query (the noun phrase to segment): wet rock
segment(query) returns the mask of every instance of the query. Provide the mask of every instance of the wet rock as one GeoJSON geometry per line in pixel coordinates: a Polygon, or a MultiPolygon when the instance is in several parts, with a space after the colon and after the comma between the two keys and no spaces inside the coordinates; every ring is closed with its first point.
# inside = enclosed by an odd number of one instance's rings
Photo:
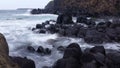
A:
{"type": "Polygon", "coordinates": [[[120,42],[120,27],[117,27],[115,28],[117,36],[115,40],[116,42],[120,42]]]}
{"type": "Polygon", "coordinates": [[[107,62],[106,62],[108,67],[111,68],[120,68],[120,61],[119,63],[120,59],[119,56],[120,58],[120,53],[116,52],[117,53],[108,53],[107,56],[108,59],[107,62]]]}
{"type": "Polygon", "coordinates": [[[29,13],[34,14],[38,14],[42,13],[42,10],[40,9],[31,9],[33,10],[29,13]]]}
{"type": "Polygon", "coordinates": [[[86,41],[84,42],[97,44],[102,44],[103,42],[103,40],[104,34],[101,33],[96,30],[97,29],[91,28],[93,29],[87,29],[86,34],[84,39],[86,41]]]}
{"type": "Polygon", "coordinates": [[[117,39],[117,33],[115,29],[113,28],[106,28],[106,33],[107,35],[110,39],[111,40],[113,41],[117,39]]]}
{"type": "Polygon", "coordinates": [[[73,24],[72,17],[71,15],[67,14],[60,14],[57,19],[57,22],[55,23],[60,24],[73,24]]]}
{"type": "Polygon", "coordinates": [[[82,65],[81,68],[97,68],[96,62],[94,56],[92,54],[88,53],[84,53],[82,56],[81,61],[82,65]]]}
{"type": "Polygon", "coordinates": [[[51,50],[48,48],[47,47],[44,51],[44,54],[49,55],[51,54],[51,50]]]}
{"type": "Polygon", "coordinates": [[[40,24],[36,24],[36,29],[40,29],[44,27],[40,24]]]}
{"type": "Polygon", "coordinates": [[[95,21],[94,21],[91,19],[87,20],[86,26],[87,24],[88,26],[89,27],[95,27],[96,25],[95,21]]]}
{"type": "Polygon", "coordinates": [[[72,26],[70,28],[69,26],[66,30],[65,28],[65,36],[72,37],[76,37],[78,32],[78,29],[76,27],[72,26]]]}
{"type": "Polygon", "coordinates": [[[95,53],[93,54],[97,63],[97,66],[100,66],[98,67],[103,66],[107,66],[105,64],[106,56],[104,54],[100,53],[95,53]]]}
{"type": "Polygon", "coordinates": [[[46,33],[46,30],[44,29],[42,29],[38,32],[44,34],[46,33]]]}
{"type": "Polygon", "coordinates": [[[35,50],[32,46],[28,46],[27,49],[27,50],[31,52],[35,52],[35,50]]]}
{"type": "Polygon", "coordinates": [[[106,52],[104,47],[102,46],[96,46],[92,48],[91,47],[90,52],[95,53],[100,53],[104,55],[106,55],[106,52]]]}
{"type": "Polygon", "coordinates": [[[50,21],[45,21],[46,26],[48,24],[50,24],[50,21]]]}
{"type": "Polygon", "coordinates": [[[76,43],[71,43],[66,49],[64,53],[64,54],[63,58],[67,58],[72,57],[78,60],[80,60],[81,55],[82,57],[82,52],[80,46],[76,43]]]}
{"type": "Polygon", "coordinates": [[[35,64],[34,61],[31,60],[26,58],[16,57],[11,57],[12,61],[13,61],[19,65],[20,67],[21,68],[35,68],[35,64]]]}
{"type": "Polygon", "coordinates": [[[106,32],[106,28],[110,27],[109,26],[109,23],[107,22],[101,22],[97,24],[96,29],[100,32],[106,32]]]}
{"type": "Polygon", "coordinates": [[[37,50],[38,53],[44,53],[44,48],[41,46],[39,46],[37,50]]]}
{"type": "Polygon", "coordinates": [[[112,24],[109,26],[113,28],[120,27],[120,20],[118,19],[114,19],[112,24]]]}
{"type": "Polygon", "coordinates": [[[60,59],[54,64],[53,68],[79,68],[80,66],[79,62],[75,59],[71,57],[67,58],[60,59]]]}
{"type": "Polygon", "coordinates": [[[83,27],[81,28],[80,28],[78,32],[77,37],[81,38],[85,38],[86,34],[86,31],[87,29],[83,27]]]}
{"type": "Polygon", "coordinates": [[[36,30],[36,28],[32,28],[32,31],[36,30]]]}
{"type": "Polygon", "coordinates": [[[17,64],[12,61],[9,56],[9,50],[7,42],[4,36],[0,33],[0,68],[20,68],[17,64]]]}
{"type": "Polygon", "coordinates": [[[46,66],[41,67],[44,68],[51,68],[53,67],[46,66]]]}
{"type": "Polygon", "coordinates": [[[64,52],[65,51],[65,47],[64,46],[60,46],[56,49],[59,51],[64,52]]]}
{"type": "Polygon", "coordinates": [[[83,23],[86,24],[87,22],[87,18],[83,16],[79,16],[78,18],[77,16],[77,21],[75,22],[79,23],[83,23]]]}
{"type": "Polygon", "coordinates": [[[59,27],[55,26],[57,25],[51,24],[50,25],[47,29],[49,32],[53,34],[54,33],[56,33],[60,30],[56,29],[59,27]]]}

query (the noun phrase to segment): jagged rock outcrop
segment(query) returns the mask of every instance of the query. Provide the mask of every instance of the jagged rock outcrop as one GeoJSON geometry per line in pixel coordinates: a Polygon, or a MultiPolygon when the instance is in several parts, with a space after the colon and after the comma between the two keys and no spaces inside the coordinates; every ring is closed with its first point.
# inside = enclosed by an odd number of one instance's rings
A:
{"type": "Polygon", "coordinates": [[[5,38],[1,33],[0,36],[0,68],[19,68],[17,64],[13,63],[10,59],[8,55],[9,52],[8,45],[5,38]]]}
{"type": "Polygon", "coordinates": [[[45,9],[33,9],[31,12],[31,14],[35,14],[48,13],[58,14],[61,13],[68,12],[72,14],[74,16],[84,15],[89,16],[100,16],[105,15],[109,16],[113,15],[118,16],[120,15],[120,0],[52,0],[54,1],[51,1],[46,5],[45,9]]]}
{"type": "Polygon", "coordinates": [[[45,10],[54,11],[53,8],[54,10],[54,1],[50,1],[45,7],[45,10]]]}
{"type": "Polygon", "coordinates": [[[120,0],[54,0],[54,5],[55,9],[59,11],[66,10],[66,9],[72,13],[73,14],[78,13],[85,14],[83,13],[87,14],[98,15],[98,14],[109,15],[116,15],[120,13],[120,0]]]}
{"type": "Polygon", "coordinates": [[[35,65],[34,61],[26,58],[16,57],[10,57],[9,54],[9,50],[8,45],[4,36],[0,33],[0,68],[35,68],[35,65]]]}

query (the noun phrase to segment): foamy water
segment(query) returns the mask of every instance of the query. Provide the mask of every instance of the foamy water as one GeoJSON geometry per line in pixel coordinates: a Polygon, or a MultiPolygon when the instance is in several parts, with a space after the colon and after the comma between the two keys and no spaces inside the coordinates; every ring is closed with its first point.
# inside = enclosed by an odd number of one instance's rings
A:
{"type": "MultiPolygon", "coordinates": [[[[94,47],[92,45],[85,43],[84,42],[82,39],[74,38],[61,37],[61,38],[56,35],[58,34],[38,34],[32,31],[31,32],[31,28],[35,27],[35,25],[39,23],[39,24],[47,20],[53,19],[51,20],[56,20],[57,16],[58,15],[47,14],[43,14],[37,15],[37,16],[26,13],[24,14],[12,14],[12,15],[7,17],[7,16],[3,19],[1,16],[0,21],[0,32],[4,34],[6,38],[9,45],[9,51],[10,51],[9,55],[11,56],[15,56],[26,57],[31,59],[35,61],[36,65],[36,68],[42,68],[44,66],[52,66],[55,61],[63,56],[63,54],[58,52],[56,48],[56,47],[61,46],[65,46],[69,45],[69,44],[74,42],[79,43],[82,48],[82,49],[94,47]],[[52,50],[52,54],[47,56],[42,56],[37,53],[32,53],[26,50],[27,46],[33,46],[36,50],[38,47],[39,46],[43,46],[45,48],[50,48],[52,50]],[[53,41],[56,40],[55,42],[53,41]],[[54,48],[52,47],[55,46],[54,48]]],[[[120,44],[116,43],[109,43],[107,44],[103,44],[106,49],[112,49],[119,50],[120,48],[119,49],[120,44]]]]}

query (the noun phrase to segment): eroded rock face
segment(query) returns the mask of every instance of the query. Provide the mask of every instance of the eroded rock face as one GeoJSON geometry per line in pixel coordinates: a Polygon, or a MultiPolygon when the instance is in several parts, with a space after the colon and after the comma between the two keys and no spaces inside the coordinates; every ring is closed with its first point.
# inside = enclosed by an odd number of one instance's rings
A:
{"type": "Polygon", "coordinates": [[[61,11],[66,9],[70,10],[71,13],[75,13],[75,11],[78,11],[83,14],[83,13],[97,15],[98,14],[109,15],[113,14],[112,15],[118,14],[120,11],[119,6],[120,8],[120,1],[118,0],[54,0],[55,5],[55,9],[59,11],[60,9],[61,11]]]}
{"type": "MultiPolygon", "coordinates": [[[[35,64],[34,61],[31,60],[26,58],[16,57],[10,57],[9,54],[9,50],[8,45],[5,38],[1,33],[0,35],[0,68],[35,68],[35,64]]],[[[33,50],[31,49],[33,48],[29,47],[30,50],[33,50]]]]}
{"type": "Polygon", "coordinates": [[[10,59],[8,55],[9,52],[8,45],[5,38],[1,33],[0,36],[0,68],[19,68],[17,64],[13,63],[10,59]]]}

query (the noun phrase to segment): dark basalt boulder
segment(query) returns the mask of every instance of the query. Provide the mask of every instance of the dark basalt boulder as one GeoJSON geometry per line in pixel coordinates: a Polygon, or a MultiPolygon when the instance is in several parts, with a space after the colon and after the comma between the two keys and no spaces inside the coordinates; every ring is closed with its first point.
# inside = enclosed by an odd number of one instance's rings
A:
{"type": "Polygon", "coordinates": [[[64,46],[60,46],[56,49],[59,51],[64,52],[65,51],[65,47],[64,46]]]}
{"type": "Polygon", "coordinates": [[[119,56],[120,58],[120,53],[116,52],[117,53],[108,53],[107,56],[108,59],[107,59],[106,63],[108,67],[109,68],[120,68],[120,60],[119,56]]]}
{"type": "Polygon", "coordinates": [[[79,51],[80,57],[82,55],[82,51],[79,45],[80,44],[74,43],[70,43],[72,44],[69,44],[67,48],[75,48],[79,51]]]}
{"type": "Polygon", "coordinates": [[[46,55],[50,55],[51,54],[51,50],[48,48],[44,48],[41,46],[39,46],[37,50],[37,53],[41,54],[42,56],[46,55]]]}
{"type": "Polygon", "coordinates": [[[114,20],[113,21],[113,22],[110,27],[114,28],[119,27],[120,27],[120,20],[118,19],[114,20]]]}
{"type": "Polygon", "coordinates": [[[55,23],[60,24],[73,24],[72,17],[70,14],[64,13],[62,14],[60,14],[57,19],[57,22],[55,23]]]}
{"type": "Polygon", "coordinates": [[[78,16],[77,19],[76,23],[77,22],[78,23],[82,23],[86,24],[87,22],[87,17],[83,16],[78,16]]]}
{"type": "Polygon", "coordinates": [[[111,39],[109,40],[115,41],[117,38],[117,31],[113,28],[106,28],[106,35],[111,39]]]}
{"type": "Polygon", "coordinates": [[[97,29],[91,28],[93,29],[87,29],[86,34],[84,40],[85,42],[90,43],[99,44],[103,43],[103,40],[104,34],[101,33],[96,30],[97,29]]]}
{"type": "Polygon", "coordinates": [[[86,26],[87,24],[89,28],[95,27],[96,26],[96,22],[91,19],[87,20],[86,26]]]}
{"type": "Polygon", "coordinates": [[[92,54],[88,53],[84,53],[81,58],[81,62],[82,64],[81,68],[97,68],[97,67],[96,63],[95,58],[92,54]]]}
{"type": "Polygon", "coordinates": [[[35,50],[32,46],[28,46],[27,49],[27,50],[31,52],[35,52],[35,50]]]}
{"type": "Polygon", "coordinates": [[[43,11],[43,9],[38,9],[40,8],[36,9],[33,9],[29,12],[32,14],[41,14],[43,11]]]}
{"type": "Polygon", "coordinates": [[[51,50],[48,48],[47,47],[44,51],[44,54],[49,55],[51,54],[51,50]]]}
{"type": "Polygon", "coordinates": [[[86,34],[87,28],[81,27],[83,28],[80,28],[77,34],[77,37],[81,38],[85,38],[86,34]]]}
{"type": "Polygon", "coordinates": [[[39,46],[37,50],[38,53],[44,53],[44,48],[41,46],[39,46]]]}
{"type": "Polygon", "coordinates": [[[36,29],[40,29],[43,28],[42,24],[36,24],[36,29]]]}
{"type": "Polygon", "coordinates": [[[64,53],[64,54],[63,58],[67,58],[72,57],[78,60],[80,59],[80,55],[78,50],[75,48],[67,48],[64,53]]]}
{"type": "Polygon", "coordinates": [[[101,32],[105,32],[105,31],[107,27],[106,23],[105,22],[102,22],[98,23],[96,27],[97,31],[101,32]]]}
{"type": "Polygon", "coordinates": [[[21,67],[19,68],[36,68],[35,65],[34,61],[26,58],[16,57],[11,57],[11,60],[16,63],[21,67]]]}
{"type": "Polygon", "coordinates": [[[41,29],[40,31],[39,29],[39,33],[45,34],[46,32],[46,30],[45,29],[41,29]]]}
{"type": "Polygon", "coordinates": [[[90,52],[95,53],[100,53],[104,55],[106,55],[106,52],[104,47],[102,46],[96,46],[92,48],[91,47],[90,52]]]}
{"type": "Polygon", "coordinates": [[[53,68],[80,68],[80,65],[78,61],[72,57],[67,57],[69,58],[64,58],[60,59],[54,64],[53,68]]]}
{"type": "Polygon", "coordinates": [[[69,45],[68,46],[65,51],[64,54],[63,58],[73,57],[74,58],[78,60],[80,60],[81,55],[82,57],[82,52],[80,46],[76,43],[72,43],[69,45]]]}
{"type": "Polygon", "coordinates": [[[51,23],[49,27],[47,27],[48,32],[49,32],[53,34],[54,33],[56,33],[60,30],[57,28],[60,28],[56,25],[52,24],[51,23]]]}
{"type": "Polygon", "coordinates": [[[69,28],[65,29],[65,36],[72,37],[76,37],[78,32],[78,29],[74,26],[70,26],[72,27],[67,27],[69,28]]]}
{"type": "Polygon", "coordinates": [[[41,67],[44,68],[51,68],[53,67],[46,66],[41,67]]]}
{"type": "Polygon", "coordinates": [[[81,49],[77,43],[72,43],[67,47],[66,48],[63,56],[64,57],[56,61],[52,68],[120,68],[120,60],[119,56],[120,58],[120,53],[118,51],[110,52],[110,51],[106,53],[106,51],[104,47],[102,46],[96,46],[92,48],[87,49],[83,52],[78,50],[80,50],[81,49]],[[83,53],[80,53],[81,52],[83,53]]]}

